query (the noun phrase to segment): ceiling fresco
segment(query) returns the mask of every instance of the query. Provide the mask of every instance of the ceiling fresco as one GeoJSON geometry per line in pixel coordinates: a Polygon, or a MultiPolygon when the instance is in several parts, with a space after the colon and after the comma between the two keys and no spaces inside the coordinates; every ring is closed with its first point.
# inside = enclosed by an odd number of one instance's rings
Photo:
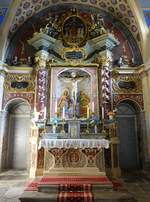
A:
{"type": "MultiPolygon", "coordinates": [[[[92,38],[97,36],[97,32],[99,32],[97,23],[101,22],[105,28],[109,33],[112,33],[119,42],[119,44],[113,51],[114,61],[118,61],[121,55],[126,55],[129,61],[134,61],[135,66],[142,64],[142,60],[139,48],[135,39],[130,31],[124,25],[124,24],[119,21],[109,13],[104,11],[97,8],[90,9],[92,7],[85,8],[80,5],[77,9],[72,9],[72,7],[67,6],[63,4],[61,7],[49,7],[34,15],[25,22],[11,37],[9,46],[7,50],[6,58],[6,62],[11,65],[14,57],[21,58],[26,58],[30,57],[33,58],[35,51],[30,45],[29,47],[28,41],[32,38],[34,34],[42,31],[43,30],[47,30],[47,27],[50,26],[50,30],[48,32],[50,36],[61,42],[62,40],[65,47],[69,46],[75,43],[82,47],[85,46],[87,41],[92,39],[92,38]],[[74,31],[75,26],[79,31],[78,27],[82,28],[81,33],[82,36],[78,42],[76,36],[74,39],[74,33],[79,34],[74,31]],[[67,17],[70,12],[75,12],[71,20],[74,24],[69,24],[71,23],[67,17]],[[68,30],[72,37],[68,39],[68,30]],[[76,15],[79,16],[81,17],[77,19],[76,15]],[[64,17],[66,17],[66,21],[64,21],[64,17]],[[86,27],[84,26],[86,23],[86,27]],[[70,25],[72,28],[71,30],[70,25]]],[[[56,57],[62,60],[61,55],[55,52],[56,57]]],[[[88,60],[93,55],[88,55],[86,59],[88,60]]],[[[54,54],[53,50],[49,50],[50,54],[54,54]]],[[[60,48],[62,43],[59,43],[60,48]]]]}
{"type": "Polygon", "coordinates": [[[10,29],[10,34],[13,34],[26,20],[30,18],[35,14],[52,5],[58,6],[57,9],[59,9],[58,5],[63,4],[69,4],[73,3],[73,5],[78,4],[89,6],[93,6],[101,9],[109,13],[114,16],[126,25],[127,28],[133,33],[134,37],[137,41],[140,41],[140,39],[137,26],[136,21],[130,8],[127,2],[127,0],[73,0],[75,1],[67,0],[23,0],[18,8],[14,18],[13,23],[10,29]]]}

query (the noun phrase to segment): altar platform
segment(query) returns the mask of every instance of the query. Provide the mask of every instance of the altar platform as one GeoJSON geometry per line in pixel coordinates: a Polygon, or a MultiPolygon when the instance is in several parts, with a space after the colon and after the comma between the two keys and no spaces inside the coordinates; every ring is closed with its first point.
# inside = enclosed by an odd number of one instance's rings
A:
{"type": "Polygon", "coordinates": [[[105,176],[60,176],[54,176],[52,177],[43,177],[39,179],[37,179],[32,182],[28,184],[23,194],[21,195],[20,200],[22,202],[57,202],[71,202],[69,201],[78,202],[131,202],[135,202],[135,200],[132,195],[128,193],[126,189],[119,190],[115,190],[114,184],[105,176]]]}

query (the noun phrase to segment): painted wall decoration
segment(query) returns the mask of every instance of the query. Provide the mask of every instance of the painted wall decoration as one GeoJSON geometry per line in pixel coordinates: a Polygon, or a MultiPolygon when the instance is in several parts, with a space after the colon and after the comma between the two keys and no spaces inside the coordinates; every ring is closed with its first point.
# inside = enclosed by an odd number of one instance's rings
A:
{"type": "Polygon", "coordinates": [[[7,13],[8,9],[7,7],[0,7],[0,26],[2,24],[4,20],[7,13]]]}
{"type": "MultiPolygon", "coordinates": [[[[26,42],[33,37],[33,33],[38,32],[44,28],[45,29],[47,25],[51,26],[50,19],[52,22],[53,26],[51,27],[50,36],[60,40],[64,39],[66,41],[68,38],[69,43],[75,43],[74,39],[67,37],[68,31],[72,29],[70,29],[71,23],[82,24],[81,26],[77,27],[76,32],[74,29],[74,34],[80,36],[75,38],[79,40],[78,43],[84,45],[84,41],[92,38],[91,32],[96,29],[98,25],[96,24],[98,13],[99,11],[105,27],[105,30],[107,30],[115,36],[118,40],[120,44],[114,48],[113,52],[114,62],[114,66],[118,65],[118,60],[122,57],[128,62],[130,66],[137,66],[142,64],[142,59],[139,48],[137,42],[134,38],[130,31],[119,21],[118,21],[112,16],[104,11],[100,10],[85,11],[77,10],[82,18],[77,18],[73,17],[66,19],[65,23],[60,17],[66,14],[66,8],[61,8],[61,13],[55,10],[52,10],[49,8],[46,9],[32,17],[30,20],[23,24],[21,28],[11,37],[9,46],[6,55],[6,63],[13,65],[15,64],[14,61],[16,62],[16,57],[18,62],[17,66],[24,64],[29,65],[33,64],[33,58],[35,54],[35,49],[26,42]],[[88,37],[87,31],[86,24],[85,26],[84,20],[88,26],[92,29],[88,37]],[[59,30],[55,36],[51,32],[56,32],[54,31],[59,30]],[[48,15],[51,11],[51,16],[48,15]],[[93,25],[91,24],[93,18],[93,25]],[[81,21],[83,17],[84,21],[81,21]],[[90,21],[90,25],[88,24],[90,21]],[[28,30],[28,32],[25,31],[28,30]]],[[[54,51],[50,50],[56,57],[64,61],[64,57],[67,58],[74,57],[84,58],[84,55],[81,55],[81,52],[76,53],[74,52],[68,55],[62,56],[54,51]]],[[[88,46],[84,47],[88,49],[88,46]]]]}
{"type": "Polygon", "coordinates": [[[19,5],[14,18],[12,25],[10,29],[10,33],[14,33],[25,21],[41,11],[48,8],[48,7],[53,6],[54,10],[60,10],[60,3],[64,7],[69,4],[72,3],[70,7],[75,4],[75,7],[85,8],[86,6],[86,10],[91,7],[99,9],[104,10],[114,16],[115,16],[116,20],[118,17],[120,21],[123,22],[130,31],[133,32],[134,38],[138,40],[140,43],[139,38],[139,36],[137,23],[135,18],[127,1],[123,0],[79,0],[76,5],[74,0],[42,0],[44,1],[35,0],[31,1],[26,0],[22,1],[21,1],[20,5],[19,5]]]}

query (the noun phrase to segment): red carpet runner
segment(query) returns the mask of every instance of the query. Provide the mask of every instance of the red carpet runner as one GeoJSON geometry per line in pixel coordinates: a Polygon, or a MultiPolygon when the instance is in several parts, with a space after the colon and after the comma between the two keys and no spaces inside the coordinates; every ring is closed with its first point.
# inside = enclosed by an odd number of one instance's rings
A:
{"type": "Polygon", "coordinates": [[[106,177],[108,176],[69,176],[62,177],[60,176],[56,177],[52,176],[52,177],[47,176],[49,177],[44,177],[38,180],[35,180],[29,184],[25,191],[38,191],[38,186],[43,185],[56,185],[57,188],[58,186],[58,199],[57,197],[58,202],[94,202],[94,197],[92,193],[92,185],[96,184],[101,185],[110,185],[113,183],[106,177]]]}
{"type": "Polygon", "coordinates": [[[60,202],[94,202],[94,197],[91,191],[92,191],[91,188],[91,184],[63,184],[62,186],[62,183],[59,187],[59,192],[57,201],[60,202]]]}
{"type": "Polygon", "coordinates": [[[94,202],[94,198],[92,192],[59,192],[58,197],[58,202],[94,202]]]}

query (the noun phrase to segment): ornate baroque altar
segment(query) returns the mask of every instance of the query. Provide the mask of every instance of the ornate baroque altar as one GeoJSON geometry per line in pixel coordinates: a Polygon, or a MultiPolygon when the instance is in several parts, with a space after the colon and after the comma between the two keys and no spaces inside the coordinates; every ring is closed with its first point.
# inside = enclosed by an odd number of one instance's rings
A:
{"type": "Polygon", "coordinates": [[[103,19],[98,16],[95,24],[92,14],[85,20],[82,14],[76,10],[72,10],[64,14],[58,19],[56,25],[51,18],[48,24],[38,32],[34,33],[33,37],[27,42],[36,49],[35,62],[36,60],[36,92],[35,101],[36,105],[34,113],[33,126],[33,135],[38,134],[38,152],[34,153],[36,144],[32,143],[32,164],[30,174],[33,175],[36,170],[36,175],[105,175],[106,171],[114,175],[119,171],[117,155],[117,148],[118,140],[115,134],[115,124],[113,108],[110,100],[111,92],[110,79],[112,55],[112,49],[119,44],[118,40],[110,33],[106,29],[103,19]],[[109,111],[113,112],[108,120],[107,116],[109,111]],[[34,160],[37,154],[37,161],[34,160]]]}

